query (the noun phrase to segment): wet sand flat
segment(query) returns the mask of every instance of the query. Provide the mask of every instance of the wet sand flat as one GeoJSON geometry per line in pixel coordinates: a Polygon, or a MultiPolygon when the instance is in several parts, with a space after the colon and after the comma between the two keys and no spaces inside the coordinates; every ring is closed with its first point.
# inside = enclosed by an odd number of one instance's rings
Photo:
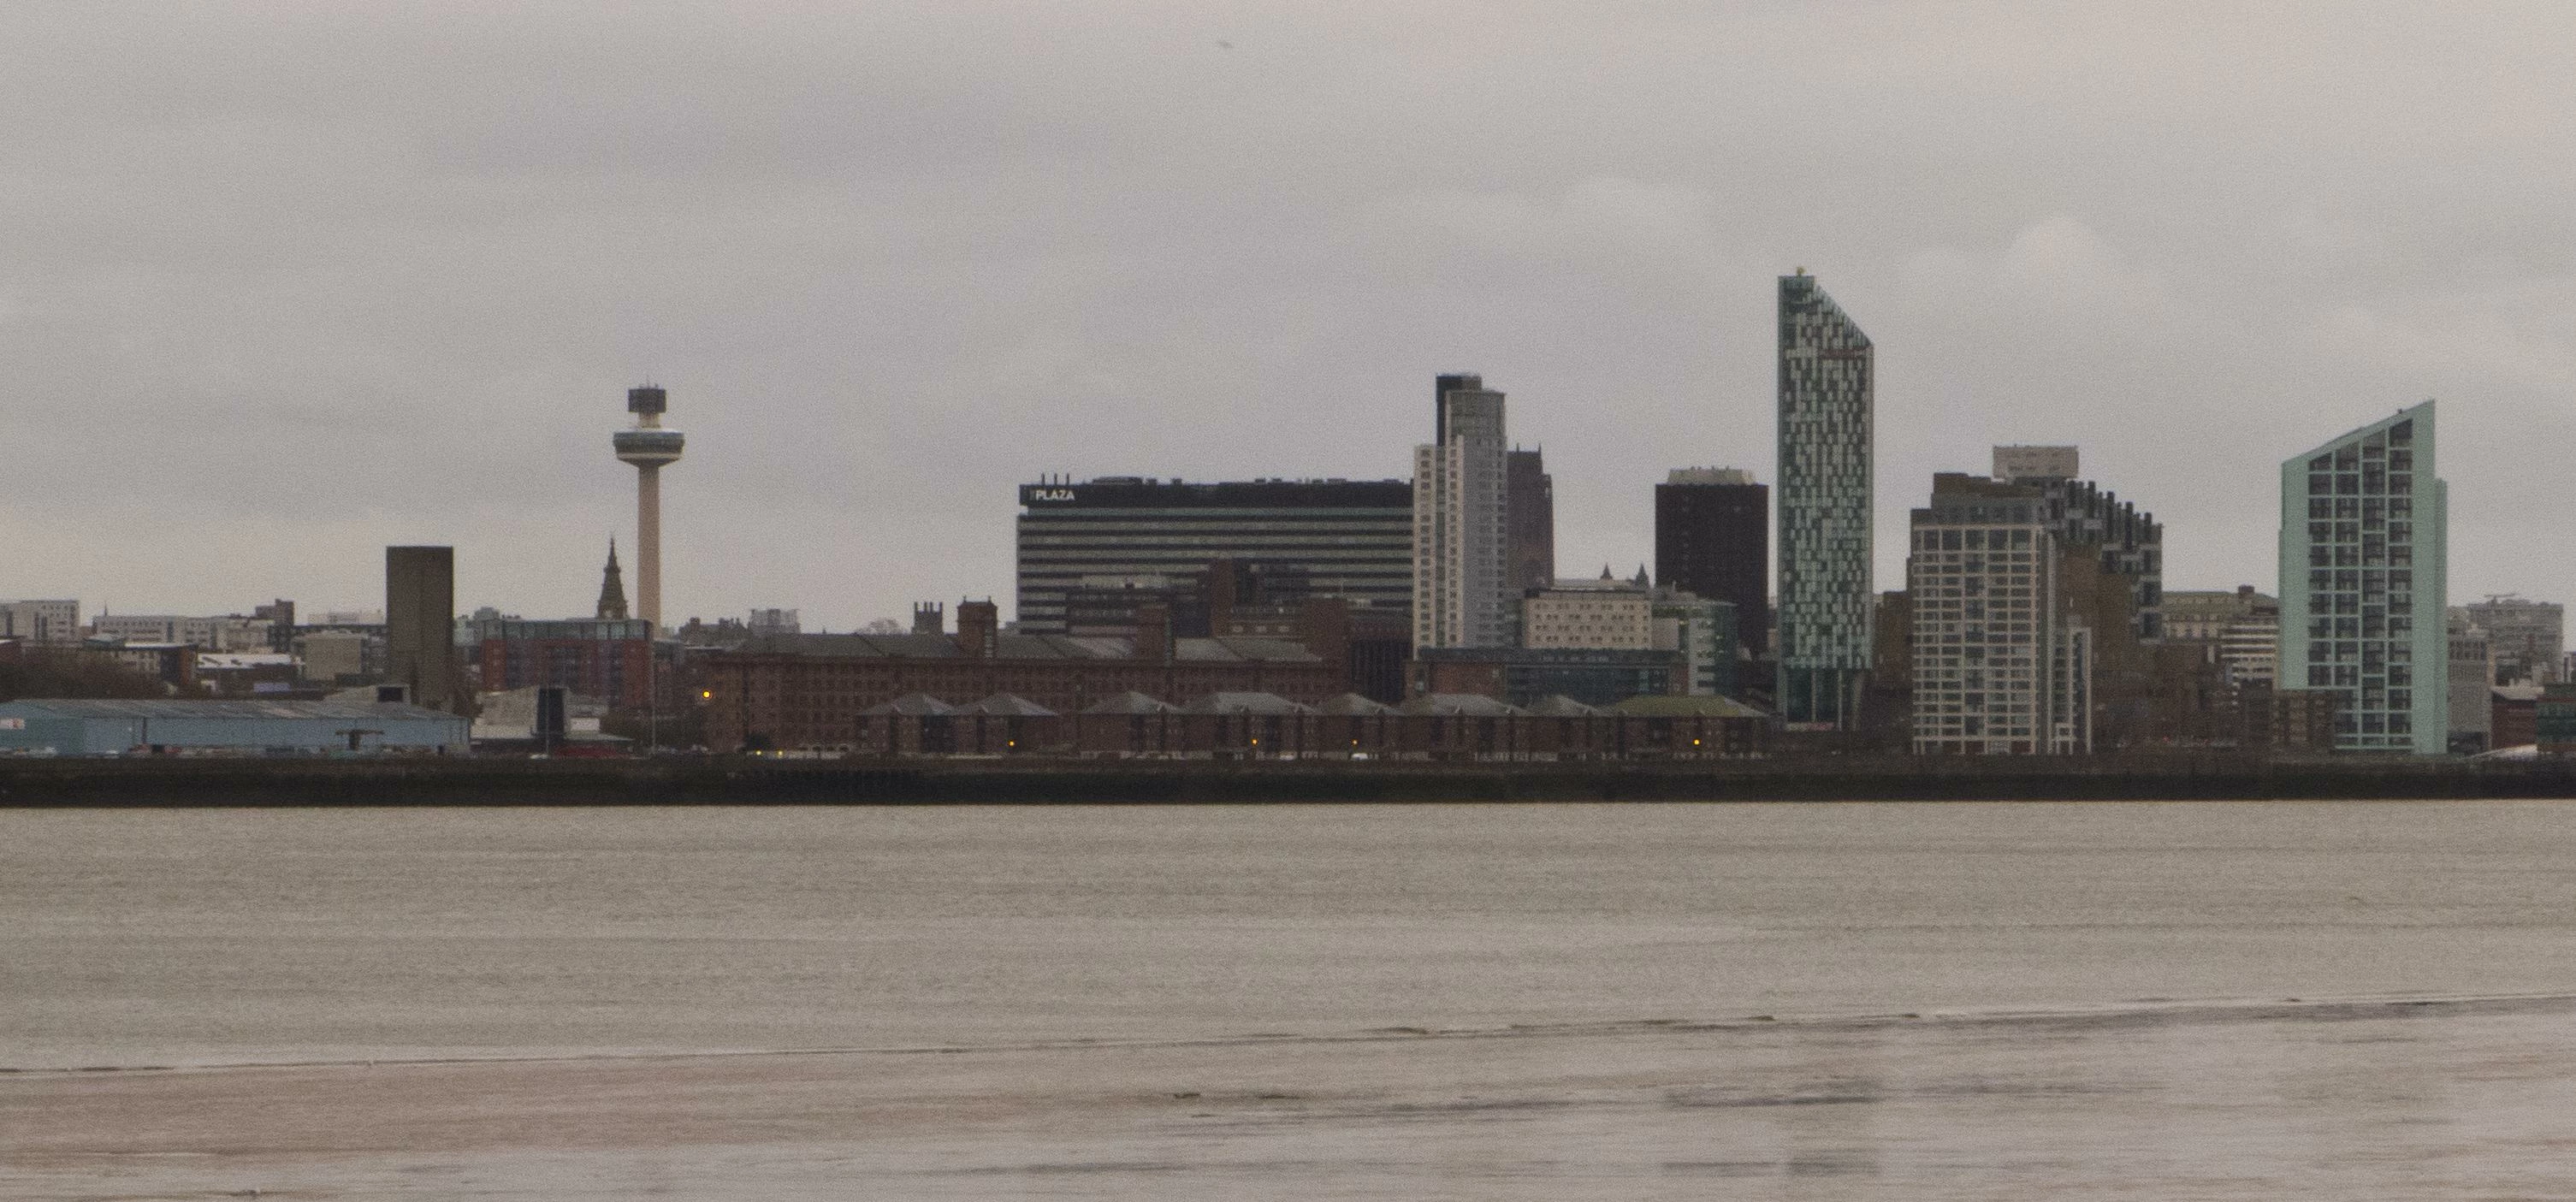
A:
{"type": "Polygon", "coordinates": [[[2576,998],[2118,1006],[2078,1012],[1695,1022],[804,1053],[25,1074],[0,1078],[0,1196],[35,1198],[371,1197],[1408,1198],[1981,1198],[2574,1197],[2576,1178],[2576,998]]]}

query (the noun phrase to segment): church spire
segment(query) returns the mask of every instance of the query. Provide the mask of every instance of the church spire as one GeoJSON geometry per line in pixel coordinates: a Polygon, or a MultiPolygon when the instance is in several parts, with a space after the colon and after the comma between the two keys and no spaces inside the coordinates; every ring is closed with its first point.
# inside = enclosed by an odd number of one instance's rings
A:
{"type": "Polygon", "coordinates": [[[626,597],[614,540],[612,536],[597,608],[597,618],[603,620],[627,620],[629,616],[626,597]]]}

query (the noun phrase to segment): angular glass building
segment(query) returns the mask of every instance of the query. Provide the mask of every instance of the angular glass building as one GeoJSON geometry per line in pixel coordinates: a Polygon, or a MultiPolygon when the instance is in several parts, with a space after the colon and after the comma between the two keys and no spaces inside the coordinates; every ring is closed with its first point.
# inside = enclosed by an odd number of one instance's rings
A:
{"type": "Polygon", "coordinates": [[[1804,272],[1779,279],[1777,388],[1778,638],[1779,666],[1776,701],[1781,718],[1795,729],[1853,728],[1872,656],[1873,349],[1871,341],[1804,272]]]}
{"type": "Polygon", "coordinates": [[[2438,754],[2447,752],[2449,643],[2446,621],[2446,484],[2436,476],[2435,402],[2427,401],[2283,462],[2281,470],[2279,689],[2340,693],[2335,744],[2338,750],[2438,754]]]}

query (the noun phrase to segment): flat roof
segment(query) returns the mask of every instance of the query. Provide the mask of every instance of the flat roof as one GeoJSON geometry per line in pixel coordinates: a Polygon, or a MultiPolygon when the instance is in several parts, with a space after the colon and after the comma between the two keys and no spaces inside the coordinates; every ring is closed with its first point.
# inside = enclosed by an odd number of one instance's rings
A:
{"type": "Polygon", "coordinates": [[[228,720],[384,720],[388,719],[464,721],[461,717],[413,705],[319,700],[46,699],[24,699],[0,704],[0,712],[72,718],[228,720]]]}

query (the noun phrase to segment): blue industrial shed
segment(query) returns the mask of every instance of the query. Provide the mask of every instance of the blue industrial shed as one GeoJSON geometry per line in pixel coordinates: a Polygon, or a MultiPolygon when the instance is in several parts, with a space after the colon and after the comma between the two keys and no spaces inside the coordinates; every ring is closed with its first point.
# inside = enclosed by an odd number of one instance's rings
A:
{"type": "Polygon", "coordinates": [[[393,751],[465,753],[468,749],[468,720],[462,717],[411,705],[332,701],[180,700],[23,700],[0,704],[0,754],[91,756],[162,752],[223,752],[237,754],[302,754],[393,751]]]}

